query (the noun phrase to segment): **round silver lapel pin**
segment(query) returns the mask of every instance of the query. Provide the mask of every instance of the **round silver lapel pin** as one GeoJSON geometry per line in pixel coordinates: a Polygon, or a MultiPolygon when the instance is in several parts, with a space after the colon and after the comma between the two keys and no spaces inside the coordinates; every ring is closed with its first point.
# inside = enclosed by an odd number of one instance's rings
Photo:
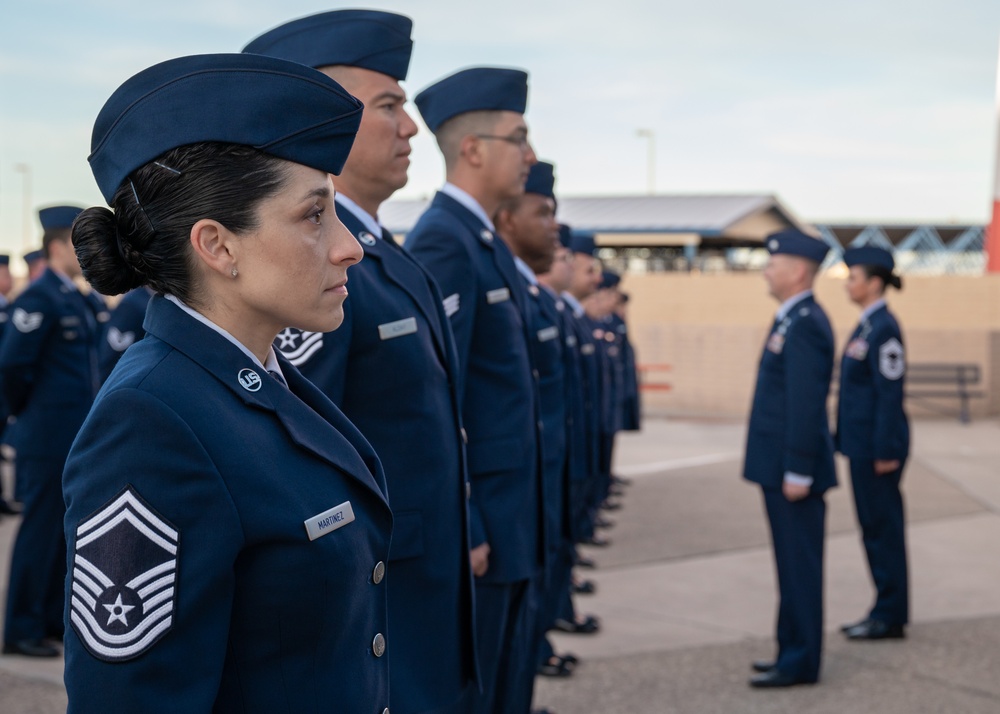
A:
{"type": "Polygon", "coordinates": [[[370,232],[364,231],[358,234],[358,240],[363,244],[367,246],[374,246],[376,242],[375,238],[370,232]]]}
{"type": "Polygon", "coordinates": [[[238,379],[241,386],[246,390],[250,392],[256,392],[260,390],[262,383],[261,377],[253,369],[245,368],[239,372],[238,379]]]}
{"type": "Polygon", "coordinates": [[[494,237],[491,231],[485,228],[481,230],[480,235],[481,239],[487,242],[492,242],[494,237]]]}

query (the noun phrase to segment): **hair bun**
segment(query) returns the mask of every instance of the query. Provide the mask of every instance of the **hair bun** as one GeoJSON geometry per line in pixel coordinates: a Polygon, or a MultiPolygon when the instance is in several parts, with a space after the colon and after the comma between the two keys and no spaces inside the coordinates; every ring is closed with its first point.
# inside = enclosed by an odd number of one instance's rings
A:
{"type": "Polygon", "coordinates": [[[145,284],[147,279],[135,264],[134,257],[129,255],[132,251],[125,246],[115,214],[107,208],[93,207],[83,211],[75,221],[72,234],[73,245],[84,276],[94,289],[105,295],[118,295],[145,284]]]}

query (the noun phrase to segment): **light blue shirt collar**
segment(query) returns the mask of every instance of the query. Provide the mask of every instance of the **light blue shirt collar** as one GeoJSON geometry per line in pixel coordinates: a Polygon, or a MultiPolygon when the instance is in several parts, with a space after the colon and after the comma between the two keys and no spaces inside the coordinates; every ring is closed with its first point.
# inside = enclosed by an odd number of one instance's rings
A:
{"type": "Polygon", "coordinates": [[[270,346],[266,360],[266,365],[262,365],[255,355],[240,342],[230,333],[216,324],[200,313],[189,307],[173,295],[166,295],[165,298],[176,305],[190,316],[219,334],[236,346],[259,367],[265,371],[276,372],[284,381],[284,377],[277,360],[273,347],[270,346]]]}
{"type": "Polygon", "coordinates": [[[776,314],[776,320],[783,320],[799,302],[813,295],[812,289],[808,289],[789,298],[781,304],[776,314]]]}
{"type": "Polygon", "coordinates": [[[867,320],[874,312],[881,308],[886,306],[886,300],[881,298],[876,301],[863,310],[860,316],[860,321],[863,322],[867,320]]]}
{"type": "Polygon", "coordinates": [[[580,302],[571,294],[567,291],[562,293],[562,298],[570,308],[575,316],[578,318],[584,315],[585,311],[580,302]]]}
{"type": "Polygon", "coordinates": [[[340,193],[335,194],[336,203],[347,210],[358,219],[371,234],[379,240],[382,236],[382,227],[377,218],[373,217],[363,209],[355,201],[340,193]]]}
{"type": "Polygon", "coordinates": [[[495,226],[478,201],[465,191],[450,182],[446,182],[440,191],[454,199],[474,214],[492,232],[496,232],[495,226]]]}
{"type": "Polygon", "coordinates": [[[537,278],[531,269],[523,260],[516,256],[514,256],[514,260],[516,268],[527,281],[531,285],[537,286],[538,282],[537,278]]]}

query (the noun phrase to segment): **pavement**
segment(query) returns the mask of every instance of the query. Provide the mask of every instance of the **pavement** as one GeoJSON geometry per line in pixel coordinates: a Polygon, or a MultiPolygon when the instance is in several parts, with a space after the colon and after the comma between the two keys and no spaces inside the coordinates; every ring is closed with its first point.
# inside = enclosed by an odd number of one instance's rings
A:
{"type": "MultiPolygon", "coordinates": [[[[597,583],[597,594],[577,597],[578,611],[599,615],[603,629],[596,635],[553,635],[557,650],[575,652],[582,660],[572,678],[537,680],[536,703],[558,714],[694,713],[843,714],[848,712],[997,714],[1000,710],[1000,562],[995,551],[1000,535],[1000,421],[984,420],[965,425],[947,420],[923,420],[913,423],[913,451],[904,476],[911,578],[911,623],[905,641],[847,642],[838,631],[840,624],[861,618],[871,605],[872,589],[855,520],[845,464],[841,462],[841,487],[829,492],[826,555],[826,643],[820,684],[780,690],[751,690],[747,685],[750,661],[772,657],[777,590],[760,490],[739,478],[745,428],[742,422],[682,419],[648,419],[642,432],[620,435],[616,451],[616,472],[631,479],[619,510],[606,514],[617,525],[604,533],[614,541],[610,547],[585,549],[599,567],[578,572],[597,583]]],[[[4,714],[46,714],[66,711],[61,659],[46,661],[4,655],[0,660],[0,711],[4,714]]],[[[5,601],[7,565],[17,518],[0,519],[0,590],[5,601]]]]}

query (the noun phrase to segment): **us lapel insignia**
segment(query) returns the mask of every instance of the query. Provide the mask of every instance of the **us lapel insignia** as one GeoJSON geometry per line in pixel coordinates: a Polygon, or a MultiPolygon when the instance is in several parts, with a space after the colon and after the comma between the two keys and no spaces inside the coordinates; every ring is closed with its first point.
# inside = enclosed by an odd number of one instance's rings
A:
{"type": "Polygon", "coordinates": [[[262,382],[260,377],[256,371],[248,368],[245,368],[239,372],[238,379],[241,386],[246,390],[250,392],[256,392],[260,390],[262,382]]]}
{"type": "Polygon", "coordinates": [[[148,650],[171,629],[175,608],[176,581],[178,562],[178,530],[146,504],[130,484],[96,513],[77,525],[72,567],[72,588],[70,604],[70,621],[86,648],[98,659],[111,662],[133,659],[148,650]]]}
{"type": "Polygon", "coordinates": [[[489,243],[493,242],[494,237],[492,232],[485,228],[480,231],[480,237],[484,242],[489,243]]]}
{"type": "Polygon", "coordinates": [[[363,245],[368,246],[374,246],[376,243],[376,239],[371,233],[366,231],[361,231],[358,236],[358,239],[363,245]]]}

